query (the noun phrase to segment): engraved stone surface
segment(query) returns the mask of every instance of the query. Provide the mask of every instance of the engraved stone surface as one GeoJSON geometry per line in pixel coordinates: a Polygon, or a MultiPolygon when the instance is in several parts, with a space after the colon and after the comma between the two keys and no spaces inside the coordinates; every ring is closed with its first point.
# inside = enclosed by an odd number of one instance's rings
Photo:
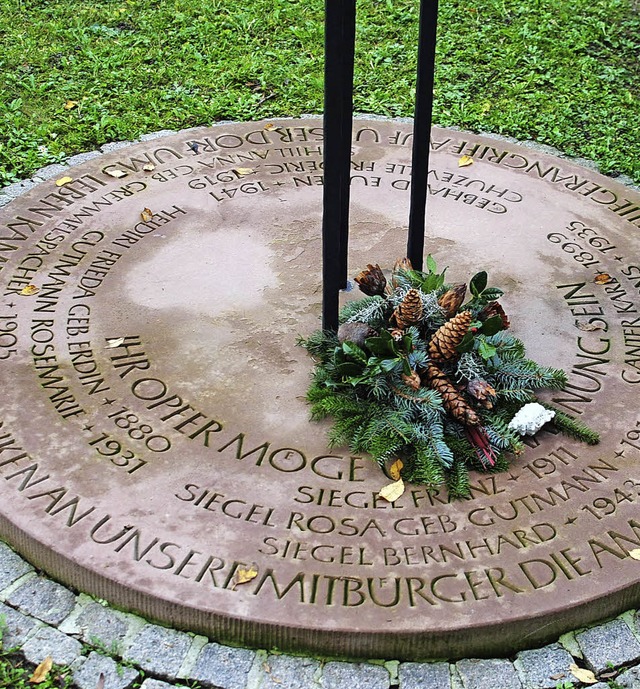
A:
{"type": "MultiPolygon", "coordinates": [[[[412,485],[393,506],[375,496],[387,480],[370,460],[326,445],[326,425],[310,423],[304,398],[312,363],[295,340],[320,326],[322,122],[307,119],[201,127],[116,150],[64,171],[73,180],[59,186],[53,178],[27,191],[0,210],[0,535],[57,579],[130,610],[222,641],[338,655],[413,660],[499,655],[548,642],[569,629],[611,616],[640,601],[638,562],[628,555],[640,546],[639,492],[640,486],[640,322],[640,194],[582,167],[523,146],[456,131],[433,129],[427,247],[454,283],[486,268],[492,284],[506,290],[502,300],[532,359],[568,370],[568,388],[546,397],[602,433],[603,442],[594,448],[542,430],[507,474],[472,475],[472,496],[462,501],[412,485]],[[255,564],[258,576],[236,586],[236,571],[255,564]],[[472,166],[458,168],[461,155],[473,156],[472,166]],[[593,283],[600,272],[612,276],[607,284],[593,283]],[[38,289],[28,297],[20,293],[29,284],[38,289]]],[[[405,252],[411,146],[410,125],[388,121],[355,121],[350,274],[372,261],[388,267],[405,252]]]]}

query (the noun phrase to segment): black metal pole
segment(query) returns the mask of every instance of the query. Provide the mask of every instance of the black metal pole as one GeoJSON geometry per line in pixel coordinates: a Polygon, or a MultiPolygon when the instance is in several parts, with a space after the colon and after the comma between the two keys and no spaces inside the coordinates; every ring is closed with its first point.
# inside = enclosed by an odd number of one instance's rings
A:
{"type": "Polygon", "coordinates": [[[324,329],[338,330],[339,289],[346,284],[346,257],[348,245],[348,223],[352,118],[353,60],[355,33],[355,0],[325,0],[325,62],[324,133],[324,175],[322,232],[323,236],[323,303],[322,320],[324,329]]]}
{"type": "Polygon", "coordinates": [[[427,181],[428,175],[435,61],[438,5],[438,0],[421,0],[420,9],[418,59],[413,139],[411,187],[407,255],[415,269],[422,270],[427,196],[427,181]]]}

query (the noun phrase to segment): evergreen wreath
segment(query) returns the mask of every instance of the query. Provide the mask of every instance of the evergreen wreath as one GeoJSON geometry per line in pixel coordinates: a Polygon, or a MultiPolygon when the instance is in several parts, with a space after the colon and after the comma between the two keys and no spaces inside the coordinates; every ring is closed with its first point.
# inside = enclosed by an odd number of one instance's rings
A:
{"type": "Polygon", "coordinates": [[[439,273],[431,255],[426,260],[427,272],[414,270],[407,258],[395,262],[390,286],[379,266],[370,265],[355,278],[365,298],[347,303],[340,313],[338,332],[318,331],[300,342],[317,361],[307,395],[313,421],[331,416],[333,425],[329,432],[329,446],[348,445],[352,452],[368,453],[393,477],[433,487],[445,484],[451,496],[462,497],[469,494],[468,469],[492,472],[505,470],[509,464],[509,453],[518,455],[523,449],[521,435],[534,433],[550,419],[559,431],[593,445],[599,441],[599,435],[569,415],[536,400],[534,391],[542,388],[561,389],[566,383],[566,374],[560,369],[542,366],[526,358],[523,342],[507,332],[510,322],[498,300],[504,292],[489,285],[486,271],[478,272],[469,282],[470,299],[465,303],[467,284],[445,285],[445,271],[439,273]]]}

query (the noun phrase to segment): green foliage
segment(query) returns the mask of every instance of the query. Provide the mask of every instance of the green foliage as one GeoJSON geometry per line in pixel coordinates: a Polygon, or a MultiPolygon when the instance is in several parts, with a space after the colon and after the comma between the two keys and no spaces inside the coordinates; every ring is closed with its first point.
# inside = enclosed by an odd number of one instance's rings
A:
{"type": "Polygon", "coordinates": [[[70,689],[73,681],[71,669],[54,666],[42,683],[36,685],[28,682],[34,671],[35,666],[27,662],[20,656],[10,651],[2,650],[0,654],[0,687],[11,689],[32,689],[36,686],[40,689],[70,689]]]}
{"type": "Polygon", "coordinates": [[[552,405],[546,403],[542,403],[544,407],[555,412],[555,416],[552,420],[552,424],[563,434],[591,445],[599,444],[600,439],[600,435],[595,431],[579,420],[552,405]]]}
{"type": "MultiPolygon", "coordinates": [[[[481,311],[464,336],[469,345],[456,361],[435,362],[448,384],[433,390],[428,384],[429,342],[444,319],[443,311],[437,304],[438,295],[450,288],[444,284],[444,271],[439,273],[432,257],[426,261],[428,272],[401,270],[394,273],[395,290],[387,296],[368,297],[349,303],[341,313],[341,320],[376,325],[376,335],[366,339],[361,346],[349,341],[340,342],[334,332],[317,332],[301,344],[318,360],[307,395],[313,420],[329,417],[334,421],[328,437],[332,446],[347,445],[352,452],[367,453],[382,466],[391,459],[402,458],[404,478],[433,487],[444,483],[452,496],[464,496],[469,492],[468,468],[492,472],[504,470],[509,466],[509,453],[521,453],[523,444],[517,432],[509,428],[508,423],[522,404],[535,399],[534,391],[540,388],[561,388],[567,378],[562,370],[541,366],[526,358],[523,343],[506,332],[501,318],[483,317],[481,311]],[[404,299],[409,289],[419,290],[424,308],[413,325],[399,332],[392,318],[393,311],[404,299]],[[463,425],[464,416],[453,412],[460,403],[474,411],[481,423],[473,432],[463,425]]],[[[483,271],[472,278],[472,293],[477,305],[486,304],[485,295],[495,296],[500,291],[488,286],[488,276],[483,271]]],[[[598,435],[587,433],[565,415],[559,414],[558,423],[588,443],[598,435]]]]}

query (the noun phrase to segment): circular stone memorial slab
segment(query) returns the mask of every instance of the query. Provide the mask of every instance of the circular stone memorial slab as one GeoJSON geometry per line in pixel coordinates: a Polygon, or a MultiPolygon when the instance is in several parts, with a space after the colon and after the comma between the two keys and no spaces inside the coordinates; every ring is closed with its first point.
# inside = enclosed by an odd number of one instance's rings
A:
{"type": "MultiPolygon", "coordinates": [[[[547,398],[601,433],[603,442],[595,448],[543,430],[506,474],[472,475],[472,496],[460,501],[413,484],[394,505],[376,497],[387,480],[372,461],[326,445],[326,425],[311,423],[304,397],[313,363],[295,342],[320,326],[322,147],[321,121],[306,120],[217,125],[131,146],[68,170],[72,181],[50,180],[9,204],[0,215],[0,347],[2,394],[0,405],[0,534],[38,565],[73,586],[164,622],[227,641],[336,655],[409,659],[502,654],[544,642],[571,628],[609,616],[640,602],[640,407],[640,195],[594,172],[523,146],[457,131],[433,129],[427,249],[456,283],[485,268],[493,285],[503,288],[513,332],[526,342],[530,358],[568,371],[568,388],[547,398]],[[601,272],[612,276],[607,285],[593,282],[601,272]],[[462,155],[472,156],[473,165],[458,167],[462,155]],[[242,584],[241,569],[258,575],[242,584]]],[[[356,121],[354,129],[350,274],[373,262],[390,267],[405,251],[412,137],[410,125],[391,121],[356,121]]]]}

